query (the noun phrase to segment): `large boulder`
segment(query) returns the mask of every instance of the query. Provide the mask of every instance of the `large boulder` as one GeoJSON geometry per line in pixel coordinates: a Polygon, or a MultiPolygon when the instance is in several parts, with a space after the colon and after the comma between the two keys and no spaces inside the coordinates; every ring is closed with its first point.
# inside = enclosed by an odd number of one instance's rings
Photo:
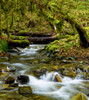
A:
{"type": "Polygon", "coordinates": [[[28,76],[26,75],[20,75],[18,76],[17,77],[17,81],[21,84],[25,84],[29,82],[30,80],[28,76]]]}

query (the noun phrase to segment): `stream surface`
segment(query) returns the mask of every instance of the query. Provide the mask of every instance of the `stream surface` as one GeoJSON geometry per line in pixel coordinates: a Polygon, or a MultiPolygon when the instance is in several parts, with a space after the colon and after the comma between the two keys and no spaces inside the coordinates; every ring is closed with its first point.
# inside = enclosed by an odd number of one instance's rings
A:
{"type": "MultiPolygon", "coordinates": [[[[39,79],[29,74],[29,73],[31,70],[31,68],[44,67],[49,67],[56,66],[54,65],[58,63],[55,60],[54,63],[48,63],[46,62],[45,64],[45,59],[49,59],[48,58],[45,54],[44,56],[42,55],[38,52],[36,52],[40,49],[42,49],[46,46],[44,45],[30,45],[30,46],[24,49],[20,48],[17,48],[22,51],[18,52],[9,52],[11,56],[10,59],[10,61],[8,61],[8,58],[0,58],[0,64],[3,65],[11,65],[15,66],[16,70],[15,76],[22,74],[24,74],[28,75],[30,80],[29,83],[28,83],[24,85],[30,86],[31,86],[33,94],[37,95],[37,96],[41,97],[42,98],[38,99],[37,100],[70,100],[70,98],[78,93],[84,93],[85,95],[89,95],[89,81],[83,80],[78,78],[77,80],[77,78],[73,79],[69,77],[63,76],[61,77],[61,75],[59,73],[55,72],[47,72],[43,75],[39,79]],[[58,74],[61,78],[62,80],[62,82],[57,82],[53,81],[55,80],[55,75],[58,74]],[[43,98],[40,96],[44,96],[43,98]],[[44,97],[45,97],[46,97],[45,99],[44,97]]],[[[21,86],[23,86],[22,84],[18,84],[21,86]]],[[[1,91],[1,85],[0,87],[0,93],[1,91]]],[[[2,82],[3,81],[0,81],[0,85],[2,82]]],[[[33,100],[37,99],[32,99],[30,99],[33,100]]],[[[34,96],[31,97],[34,98],[34,96]]],[[[24,99],[26,100],[26,98],[24,99]]],[[[10,100],[12,100],[11,98],[10,100]]]]}

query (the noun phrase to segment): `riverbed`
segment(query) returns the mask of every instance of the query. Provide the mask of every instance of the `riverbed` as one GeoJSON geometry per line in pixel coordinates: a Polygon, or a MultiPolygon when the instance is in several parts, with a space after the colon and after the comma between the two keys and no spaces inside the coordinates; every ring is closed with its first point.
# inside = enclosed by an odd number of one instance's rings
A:
{"type": "Polygon", "coordinates": [[[35,44],[37,45],[29,45],[29,47],[25,48],[19,48],[18,46],[19,51],[15,49],[14,50],[9,52],[10,56],[9,60],[7,56],[6,58],[1,57],[0,60],[0,65],[2,69],[4,65],[5,66],[14,66],[16,68],[16,72],[14,73],[9,72],[9,76],[27,75],[29,75],[28,76],[30,80],[27,84],[23,85],[24,84],[19,84],[19,86],[31,86],[32,90],[32,95],[31,95],[28,97],[20,96],[18,92],[18,88],[13,89],[9,90],[5,90],[2,86],[3,82],[2,79],[4,78],[0,78],[0,94],[1,92],[0,100],[19,100],[15,97],[17,96],[17,97],[19,96],[21,100],[28,100],[29,97],[29,100],[70,100],[71,97],[79,93],[84,93],[88,98],[89,92],[89,80],[86,80],[78,78],[73,78],[61,75],[61,74],[55,71],[50,71],[52,72],[46,71],[46,73],[42,75],[38,78],[34,76],[31,74],[30,73],[32,69],[40,68],[51,67],[58,65],[58,61],[55,59],[54,61],[53,58],[50,62],[50,58],[46,55],[41,54],[41,52],[37,52],[41,49],[45,49],[43,48],[47,45],[41,45],[35,44]],[[56,82],[54,78],[57,73],[60,77],[62,81],[63,82],[56,82]],[[12,99],[7,99],[10,98],[12,99]],[[8,96],[9,94],[9,98],[8,96]],[[5,97],[6,95],[6,99],[5,97]],[[24,99],[21,99],[22,98],[24,99]]]}

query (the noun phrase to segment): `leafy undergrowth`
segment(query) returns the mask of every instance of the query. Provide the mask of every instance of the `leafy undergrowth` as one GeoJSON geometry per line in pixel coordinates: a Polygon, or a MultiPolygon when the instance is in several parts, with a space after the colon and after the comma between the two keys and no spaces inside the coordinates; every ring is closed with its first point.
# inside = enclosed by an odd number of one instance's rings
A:
{"type": "Polygon", "coordinates": [[[85,49],[85,48],[80,47],[79,42],[79,38],[77,34],[74,36],[68,35],[64,36],[66,37],[59,40],[55,40],[55,41],[50,43],[46,48],[45,50],[48,52],[53,53],[58,53],[57,56],[67,56],[65,57],[76,56],[79,60],[82,59],[89,59],[89,48],[85,49]]]}
{"type": "Polygon", "coordinates": [[[60,53],[59,51],[59,56],[65,56],[69,57],[72,56],[76,56],[77,58],[77,60],[86,60],[84,59],[88,60],[89,58],[89,48],[85,49],[81,47],[74,46],[69,49],[65,51],[64,48],[61,48],[60,53]]]}
{"type": "Polygon", "coordinates": [[[79,41],[77,33],[75,36],[67,35],[66,34],[63,38],[62,36],[62,39],[58,40],[54,40],[56,41],[50,43],[46,48],[47,51],[50,52],[55,52],[55,50],[59,49],[64,48],[65,51],[70,48],[74,46],[75,44],[78,48],[79,44],[79,43],[78,39],[79,41]]]}

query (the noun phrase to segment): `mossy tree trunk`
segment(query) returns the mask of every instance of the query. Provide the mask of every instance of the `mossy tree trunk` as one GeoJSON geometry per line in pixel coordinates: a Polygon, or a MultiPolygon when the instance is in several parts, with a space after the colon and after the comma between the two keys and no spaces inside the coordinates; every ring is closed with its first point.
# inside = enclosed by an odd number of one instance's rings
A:
{"type": "Polygon", "coordinates": [[[85,48],[89,47],[88,37],[86,32],[84,28],[75,21],[72,19],[68,17],[64,19],[71,24],[73,27],[74,25],[79,34],[80,40],[80,45],[85,48]]]}

